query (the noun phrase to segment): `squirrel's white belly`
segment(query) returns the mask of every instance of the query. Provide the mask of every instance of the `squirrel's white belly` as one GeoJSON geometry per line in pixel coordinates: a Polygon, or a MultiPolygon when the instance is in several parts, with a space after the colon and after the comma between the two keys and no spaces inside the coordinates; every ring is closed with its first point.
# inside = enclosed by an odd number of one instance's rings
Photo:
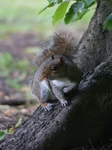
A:
{"type": "Polygon", "coordinates": [[[47,80],[43,80],[40,84],[40,87],[45,89],[50,90],[50,88],[47,80]]]}
{"type": "Polygon", "coordinates": [[[48,81],[47,80],[43,80],[40,85],[41,91],[41,96],[43,91],[44,92],[46,93],[47,91],[49,93],[48,98],[54,100],[56,99],[55,95],[53,94],[50,86],[49,85],[48,81]]]}
{"type": "MultiPolygon", "coordinates": [[[[64,87],[69,85],[73,83],[74,82],[72,82],[67,78],[58,78],[60,79],[52,80],[53,84],[57,86],[57,87],[64,88],[64,87]]],[[[76,84],[75,82],[74,84],[76,84]]]]}

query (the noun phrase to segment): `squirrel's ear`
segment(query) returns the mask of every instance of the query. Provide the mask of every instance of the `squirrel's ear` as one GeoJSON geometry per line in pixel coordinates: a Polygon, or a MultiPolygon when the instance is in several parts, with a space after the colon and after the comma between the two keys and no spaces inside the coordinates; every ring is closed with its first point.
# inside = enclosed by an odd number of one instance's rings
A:
{"type": "Polygon", "coordinates": [[[60,57],[60,63],[63,65],[65,61],[63,57],[60,57]]]}
{"type": "Polygon", "coordinates": [[[51,59],[54,60],[54,55],[53,56],[52,54],[51,59]]]}

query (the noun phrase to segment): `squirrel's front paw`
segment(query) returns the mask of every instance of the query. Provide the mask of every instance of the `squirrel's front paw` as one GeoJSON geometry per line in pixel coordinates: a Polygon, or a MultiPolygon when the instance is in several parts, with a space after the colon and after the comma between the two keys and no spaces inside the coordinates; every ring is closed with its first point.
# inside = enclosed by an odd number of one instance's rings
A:
{"type": "Polygon", "coordinates": [[[69,86],[65,87],[64,86],[63,91],[64,93],[68,93],[70,90],[69,86]]]}
{"type": "Polygon", "coordinates": [[[64,100],[66,101],[61,101],[62,108],[63,107],[65,107],[69,104],[68,101],[64,100]]]}
{"type": "Polygon", "coordinates": [[[43,109],[46,111],[48,111],[52,109],[54,105],[55,104],[49,103],[48,103],[46,107],[43,109]]]}

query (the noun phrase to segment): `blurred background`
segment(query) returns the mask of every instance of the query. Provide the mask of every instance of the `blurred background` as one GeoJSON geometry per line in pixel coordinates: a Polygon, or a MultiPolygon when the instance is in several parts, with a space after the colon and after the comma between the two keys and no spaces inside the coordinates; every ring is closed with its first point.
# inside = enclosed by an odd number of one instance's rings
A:
{"type": "Polygon", "coordinates": [[[38,16],[38,12],[47,4],[47,0],[40,0],[42,1],[36,0],[11,0],[3,1],[5,0],[0,0],[0,7],[1,5],[0,12],[0,129],[4,129],[12,127],[18,120],[22,115],[25,120],[27,118],[35,111],[39,104],[37,102],[30,94],[29,81],[34,74],[37,69],[33,62],[37,53],[39,49],[40,44],[47,39],[50,35],[52,35],[54,31],[61,29],[66,28],[72,29],[75,33],[78,39],[80,39],[82,35],[87,28],[91,18],[95,10],[93,9],[86,14],[82,19],[76,22],[72,23],[68,25],[64,25],[63,20],[58,22],[54,27],[52,24],[52,17],[57,7],[50,8],[38,16]]]}

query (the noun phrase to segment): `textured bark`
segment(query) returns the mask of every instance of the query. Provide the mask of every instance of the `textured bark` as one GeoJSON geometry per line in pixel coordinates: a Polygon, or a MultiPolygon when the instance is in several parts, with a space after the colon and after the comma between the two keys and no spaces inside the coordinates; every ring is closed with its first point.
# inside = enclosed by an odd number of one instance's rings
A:
{"type": "Polygon", "coordinates": [[[74,60],[84,73],[86,73],[90,71],[95,67],[107,59],[112,55],[112,31],[110,31],[104,30],[103,25],[104,22],[106,17],[112,12],[112,2],[111,2],[104,0],[98,2],[98,3],[95,14],[94,15],[87,30],[83,36],[80,42],[77,47],[77,51],[75,57],[74,55],[75,59],[74,60]]]}
{"type": "Polygon", "coordinates": [[[80,146],[85,146],[90,145],[90,140],[93,144],[97,144],[105,141],[112,137],[112,55],[112,31],[105,31],[103,28],[103,22],[105,18],[111,11],[112,3],[108,1],[99,1],[95,14],[92,20],[86,33],[85,33],[78,46],[77,49],[76,55],[74,56],[78,65],[84,73],[85,75],[79,86],[78,90],[73,93],[74,98],[70,101],[69,106],[65,108],[61,108],[59,102],[56,102],[53,111],[46,112],[40,107],[36,110],[32,116],[25,122],[24,122],[20,128],[16,130],[14,134],[10,136],[6,136],[4,140],[0,144],[0,150],[61,150],[69,150],[75,147],[80,146]]]}

